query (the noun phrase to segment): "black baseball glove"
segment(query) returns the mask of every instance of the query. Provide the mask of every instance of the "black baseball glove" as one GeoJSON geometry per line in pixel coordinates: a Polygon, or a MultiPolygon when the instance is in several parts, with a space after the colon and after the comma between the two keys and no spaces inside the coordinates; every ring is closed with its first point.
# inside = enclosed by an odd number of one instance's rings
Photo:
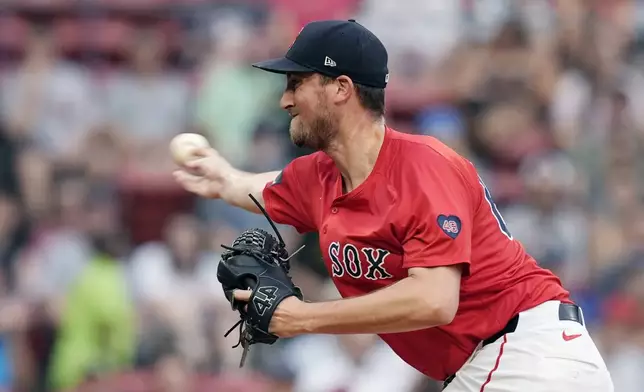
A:
{"type": "Polygon", "coordinates": [[[233,309],[239,312],[241,319],[224,336],[228,336],[238,325],[240,329],[240,340],[233,348],[242,345],[243,351],[240,367],[244,364],[247,352],[250,346],[257,343],[274,344],[279,338],[269,332],[269,326],[274,312],[281,301],[290,296],[295,296],[302,300],[302,291],[293,283],[289,274],[290,266],[288,261],[289,257],[282,240],[277,231],[280,241],[266,231],[259,229],[252,229],[244,232],[234,241],[231,247],[223,246],[227,251],[223,253],[222,258],[218,266],[217,277],[233,309]],[[233,290],[249,290],[253,290],[248,303],[236,301],[233,296],[233,290]]]}

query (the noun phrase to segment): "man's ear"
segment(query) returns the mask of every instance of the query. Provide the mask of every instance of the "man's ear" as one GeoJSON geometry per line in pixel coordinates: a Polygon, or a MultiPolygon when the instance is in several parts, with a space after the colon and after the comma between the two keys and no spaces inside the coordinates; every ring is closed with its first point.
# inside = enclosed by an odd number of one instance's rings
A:
{"type": "Polygon", "coordinates": [[[355,88],[353,82],[349,77],[345,76],[341,76],[336,79],[335,83],[337,87],[337,92],[334,100],[338,103],[346,101],[352,96],[355,90],[353,89],[355,88]]]}

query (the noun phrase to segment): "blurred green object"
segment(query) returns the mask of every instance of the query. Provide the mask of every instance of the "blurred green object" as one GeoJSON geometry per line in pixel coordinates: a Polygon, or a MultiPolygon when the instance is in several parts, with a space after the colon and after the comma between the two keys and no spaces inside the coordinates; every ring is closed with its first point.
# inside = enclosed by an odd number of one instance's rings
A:
{"type": "Polygon", "coordinates": [[[237,165],[242,165],[249,160],[248,154],[253,135],[259,124],[274,117],[276,112],[281,112],[279,101],[284,84],[284,79],[275,75],[270,75],[247,66],[225,66],[210,70],[206,73],[196,101],[196,123],[204,129],[205,133],[214,146],[232,162],[237,165]]]}
{"type": "Polygon", "coordinates": [[[66,389],[76,386],[88,377],[104,372],[111,372],[129,367],[133,363],[136,337],[135,322],[135,309],[128,295],[126,275],[122,263],[107,256],[100,255],[91,260],[69,292],[61,316],[59,332],[55,345],[49,375],[49,383],[54,390],[66,389]]]}

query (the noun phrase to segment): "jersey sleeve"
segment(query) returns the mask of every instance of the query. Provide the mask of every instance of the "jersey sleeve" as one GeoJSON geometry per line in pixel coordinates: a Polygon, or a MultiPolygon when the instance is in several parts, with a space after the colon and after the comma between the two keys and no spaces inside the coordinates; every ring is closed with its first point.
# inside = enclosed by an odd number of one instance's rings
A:
{"type": "Polygon", "coordinates": [[[463,275],[468,275],[471,255],[472,231],[474,211],[473,190],[464,173],[450,162],[441,157],[426,163],[416,162],[406,177],[406,182],[412,203],[407,205],[403,226],[405,231],[403,242],[403,268],[463,265],[463,275]]]}
{"type": "Polygon", "coordinates": [[[294,160],[285,167],[273,182],[267,184],[263,191],[263,198],[267,212],[271,218],[278,223],[293,226],[300,234],[315,231],[316,227],[313,217],[311,198],[311,188],[303,179],[316,177],[313,166],[308,162],[307,157],[302,157],[294,160]]]}

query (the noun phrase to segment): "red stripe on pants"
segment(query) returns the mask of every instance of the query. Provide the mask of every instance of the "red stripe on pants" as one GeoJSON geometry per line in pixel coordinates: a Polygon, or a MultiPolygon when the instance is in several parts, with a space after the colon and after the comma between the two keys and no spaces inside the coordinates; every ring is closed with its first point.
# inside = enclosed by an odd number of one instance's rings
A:
{"type": "Polygon", "coordinates": [[[496,360],[495,365],[491,371],[489,373],[486,381],[485,382],[481,387],[480,392],[484,392],[486,385],[488,385],[491,380],[493,373],[498,369],[501,357],[502,357],[504,349],[504,346],[507,342],[507,335],[503,335],[503,341],[500,347],[499,353],[496,360]]]}

